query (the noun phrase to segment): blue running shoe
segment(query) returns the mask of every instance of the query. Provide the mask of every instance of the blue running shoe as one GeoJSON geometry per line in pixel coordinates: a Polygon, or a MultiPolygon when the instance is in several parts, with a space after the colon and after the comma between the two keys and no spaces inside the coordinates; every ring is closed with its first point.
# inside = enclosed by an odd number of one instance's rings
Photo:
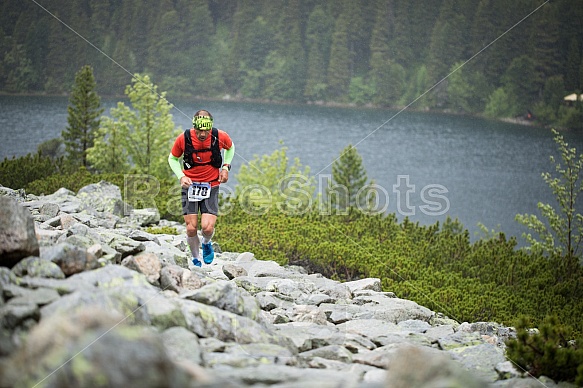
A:
{"type": "Polygon", "coordinates": [[[192,264],[197,267],[202,267],[202,262],[198,259],[193,257],[192,260],[192,264]]]}
{"type": "Polygon", "coordinates": [[[203,259],[204,263],[207,264],[211,264],[214,259],[214,250],[212,246],[212,243],[208,242],[210,243],[202,243],[203,259]]]}

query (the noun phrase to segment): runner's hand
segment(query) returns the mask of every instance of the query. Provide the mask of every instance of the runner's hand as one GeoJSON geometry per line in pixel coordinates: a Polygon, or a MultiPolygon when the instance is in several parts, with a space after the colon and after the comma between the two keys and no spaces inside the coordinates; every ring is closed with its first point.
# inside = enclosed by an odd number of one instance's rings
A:
{"type": "Polygon", "coordinates": [[[226,183],[228,180],[228,171],[223,169],[220,172],[218,180],[219,180],[219,183],[226,183]]]}
{"type": "Polygon", "coordinates": [[[186,188],[188,188],[191,184],[192,186],[192,181],[189,177],[185,176],[182,176],[180,179],[180,183],[181,187],[186,188]]]}

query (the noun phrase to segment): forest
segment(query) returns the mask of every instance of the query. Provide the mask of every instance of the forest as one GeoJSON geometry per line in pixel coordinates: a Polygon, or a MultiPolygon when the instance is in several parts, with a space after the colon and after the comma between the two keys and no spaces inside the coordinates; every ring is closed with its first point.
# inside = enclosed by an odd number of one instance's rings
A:
{"type": "Polygon", "coordinates": [[[76,70],[87,64],[93,67],[99,94],[120,96],[134,73],[148,74],[156,85],[170,97],[228,98],[307,103],[336,103],[398,108],[429,109],[494,117],[513,117],[534,116],[540,124],[576,127],[581,125],[581,107],[564,105],[563,96],[583,90],[583,2],[567,0],[433,0],[429,2],[420,0],[103,0],[7,0],[0,5],[0,93],[66,94],[70,90],[76,70]]]}

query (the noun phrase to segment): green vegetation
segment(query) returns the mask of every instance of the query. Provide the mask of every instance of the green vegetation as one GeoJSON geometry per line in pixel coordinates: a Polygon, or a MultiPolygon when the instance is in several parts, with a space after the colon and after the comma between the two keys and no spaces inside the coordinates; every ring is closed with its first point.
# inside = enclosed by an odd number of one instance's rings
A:
{"type": "Polygon", "coordinates": [[[549,204],[539,202],[537,206],[546,222],[540,221],[536,215],[517,215],[516,220],[525,225],[538,234],[538,239],[529,233],[524,235],[525,239],[531,244],[530,249],[537,252],[551,255],[557,257],[564,257],[563,265],[569,268],[575,268],[579,266],[583,239],[583,215],[577,212],[577,202],[578,196],[583,190],[583,186],[581,182],[581,175],[583,171],[583,154],[577,155],[576,149],[569,148],[562,135],[553,130],[562,160],[558,161],[551,155],[550,162],[555,166],[555,174],[543,173],[542,177],[552,190],[558,203],[558,210],[549,204]]]}
{"type": "Polygon", "coordinates": [[[178,235],[178,233],[177,229],[173,227],[164,226],[162,227],[146,227],[145,231],[152,234],[163,234],[174,235],[178,235]]]}
{"type": "MultiPolygon", "coordinates": [[[[557,176],[545,172],[542,176],[552,189],[559,204],[558,211],[546,204],[538,205],[549,226],[533,215],[518,215],[517,219],[532,228],[540,237],[526,236],[531,245],[528,249],[517,249],[515,239],[507,240],[503,233],[487,232],[485,237],[474,243],[470,242],[469,233],[456,219],[426,226],[406,220],[399,222],[394,214],[380,214],[369,211],[375,191],[360,198],[361,189],[370,187],[360,156],[354,147],[348,145],[332,164],[332,180],[316,198],[315,178],[309,176],[310,170],[295,159],[291,165],[284,146],[270,155],[258,156],[240,169],[235,195],[221,198],[221,212],[215,237],[224,251],[251,251],[260,259],[304,266],[307,270],[340,280],[352,280],[364,277],[381,278],[383,290],[395,292],[398,297],[409,299],[459,321],[493,321],[508,325],[517,324],[516,317],[522,317],[541,329],[541,336],[525,334],[526,321],[519,322],[519,338],[509,344],[511,358],[534,374],[544,374],[552,378],[581,381],[583,373],[581,349],[567,341],[583,334],[583,269],[579,247],[583,234],[583,217],[577,210],[577,196],[582,189],[579,182],[583,160],[555,131],[562,162],[551,159],[557,176]],[[573,329],[567,331],[560,325],[567,325],[573,329]]],[[[2,185],[36,194],[50,194],[63,187],[76,191],[89,184],[105,180],[119,186],[126,202],[136,207],[157,207],[163,218],[181,221],[179,186],[164,163],[175,130],[163,92],[160,96],[147,76],[137,76],[126,91],[133,105],[133,110],[120,103],[109,121],[104,119],[94,146],[88,149],[91,169],[82,167],[74,172],[67,169],[59,152],[60,140],[41,145],[38,152],[21,158],[5,159],[0,165],[2,185]],[[112,169],[106,151],[114,146],[122,157],[112,169]],[[143,155],[138,155],[133,147],[142,147],[143,155]],[[158,140],[150,139],[155,127],[158,140]]],[[[149,233],[176,233],[175,228],[150,228],[149,233]]],[[[85,136],[81,131],[71,135],[71,140],[85,136]]]]}
{"type": "Polygon", "coordinates": [[[153,175],[160,177],[169,176],[167,161],[168,154],[174,140],[181,130],[175,128],[170,112],[172,105],[166,100],[164,92],[158,94],[157,87],[150,80],[149,76],[136,74],[132,81],[132,85],[128,85],[125,92],[132,104],[131,108],[120,101],[116,108],[111,109],[111,118],[106,117],[95,139],[95,145],[88,150],[90,163],[99,171],[125,173],[133,172],[138,174],[153,175]]]}
{"type": "Polygon", "coordinates": [[[532,330],[532,324],[523,318],[517,326],[517,339],[508,341],[507,356],[524,370],[536,377],[544,375],[556,381],[571,381],[579,386],[583,386],[583,347],[583,338],[573,339],[573,330],[565,325],[561,325],[556,316],[550,316],[540,325],[538,330],[532,330]]]}
{"type": "MultiPolygon", "coordinates": [[[[244,209],[250,214],[259,215],[267,213],[272,209],[292,214],[304,213],[310,210],[315,189],[315,179],[309,176],[309,167],[303,168],[298,158],[295,159],[293,165],[289,166],[289,159],[286,152],[287,148],[283,147],[271,154],[260,157],[256,155],[247,165],[242,165],[237,177],[238,185],[235,191],[235,198],[242,204],[244,209]]],[[[232,205],[228,201],[227,206],[232,205]]]]}
{"type": "Polygon", "coordinates": [[[95,91],[96,83],[93,74],[93,69],[87,65],[82,67],[75,76],[75,81],[70,98],[70,104],[68,108],[67,126],[61,135],[64,140],[67,157],[67,161],[71,163],[73,167],[88,167],[87,156],[87,150],[93,146],[94,136],[100,124],[99,116],[103,113],[104,109],[100,107],[100,98],[95,91]]]}
{"type": "Polygon", "coordinates": [[[150,0],[104,1],[72,0],[45,5],[47,12],[34,2],[7,1],[0,5],[0,91],[11,93],[65,93],[76,70],[87,63],[93,67],[101,95],[121,95],[134,73],[147,74],[170,96],[221,98],[225,96],[276,101],[348,103],[398,107],[407,106],[435,85],[440,84],[410,108],[437,109],[499,117],[525,116],[529,110],[540,123],[565,127],[582,127],[583,109],[577,106],[557,105],[565,95],[583,91],[583,36],[580,25],[583,15],[583,5],[580,1],[560,0],[545,3],[535,0],[524,0],[510,3],[498,0],[357,0],[268,0],[246,1],[216,0],[162,2],[150,0]]]}
{"type": "MultiPolygon", "coordinates": [[[[510,325],[522,314],[536,324],[541,323],[547,315],[554,313],[562,323],[572,326],[576,333],[583,333],[583,270],[581,266],[565,266],[565,250],[546,257],[541,250],[517,249],[515,239],[507,240],[503,233],[490,233],[479,241],[470,242],[469,233],[458,221],[452,220],[427,226],[405,220],[400,223],[393,214],[371,214],[351,206],[348,212],[338,211],[326,212],[324,204],[329,198],[319,197],[307,206],[300,206],[315,190],[313,178],[307,176],[308,171],[297,159],[291,164],[284,148],[254,161],[253,168],[241,169],[237,180],[262,189],[256,192],[237,185],[236,191],[241,195],[222,198],[221,213],[215,238],[226,251],[251,251],[260,259],[276,261],[283,264],[298,264],[337,280],[351,280],[363,277],[379,277],[384,290],[394,292],[400,297],[413,300],[435,311],[442,312],[459,321],[494,321],[510,325]],[[264,186],[250,178],[262,176],[264,186]],[[277,195],[268,195],[272,189],[277,195]]],[[[92,174],[82,167],[78,172],[65,174],[56,173],[21,186],[13,179],[13,188],[25,188],[28,193],[49,194],[63,187],[76,191],[88,184],[106,180],[121,187],[124,199],[134,206],[149,199],[142,193],[149,193],[163,218],[181,221],[181,213],[178,207],[179,193],[175,179],[159,179],[157,189],[150,192],[139,187],[143,183],[141,174],[92,174]],[[135,198],[131,187],[143,194],[135,198]]],[[[4,161],[0,173],[7,176],[4,169],[15,164],[25,169],[29,164],[4,161]]],[[[23,176],[34,176],[21,169],[18,173],[23,176]]]]}
{"type": "Polygon", "coordinates": [[[371,207],[371,203],[376,197],[373,188],[374,182],[367,183],[368,178],[365,170],[362,164],[362,159],[355,147],[348,145],[345,149],[341,151],[340,156],[332,164],[332,175],[333,183],[329,182],[327,189],[327,195],[331,208],[341,214],[347,214],[351,208],[356,208],[367,212],[371,207]]]}

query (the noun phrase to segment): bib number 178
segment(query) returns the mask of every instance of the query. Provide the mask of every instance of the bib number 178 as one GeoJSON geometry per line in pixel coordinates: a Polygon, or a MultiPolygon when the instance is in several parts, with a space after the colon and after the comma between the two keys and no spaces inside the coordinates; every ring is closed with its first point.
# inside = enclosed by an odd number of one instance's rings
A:
{"type": "Polygon", "coordinates": [[[191,202],[195,202],[200,201],[206,199],[210,197],[211,189],[210,183],[201,183],[195,182],[189,187],[188,192],[188,200],[191,202]]]}

